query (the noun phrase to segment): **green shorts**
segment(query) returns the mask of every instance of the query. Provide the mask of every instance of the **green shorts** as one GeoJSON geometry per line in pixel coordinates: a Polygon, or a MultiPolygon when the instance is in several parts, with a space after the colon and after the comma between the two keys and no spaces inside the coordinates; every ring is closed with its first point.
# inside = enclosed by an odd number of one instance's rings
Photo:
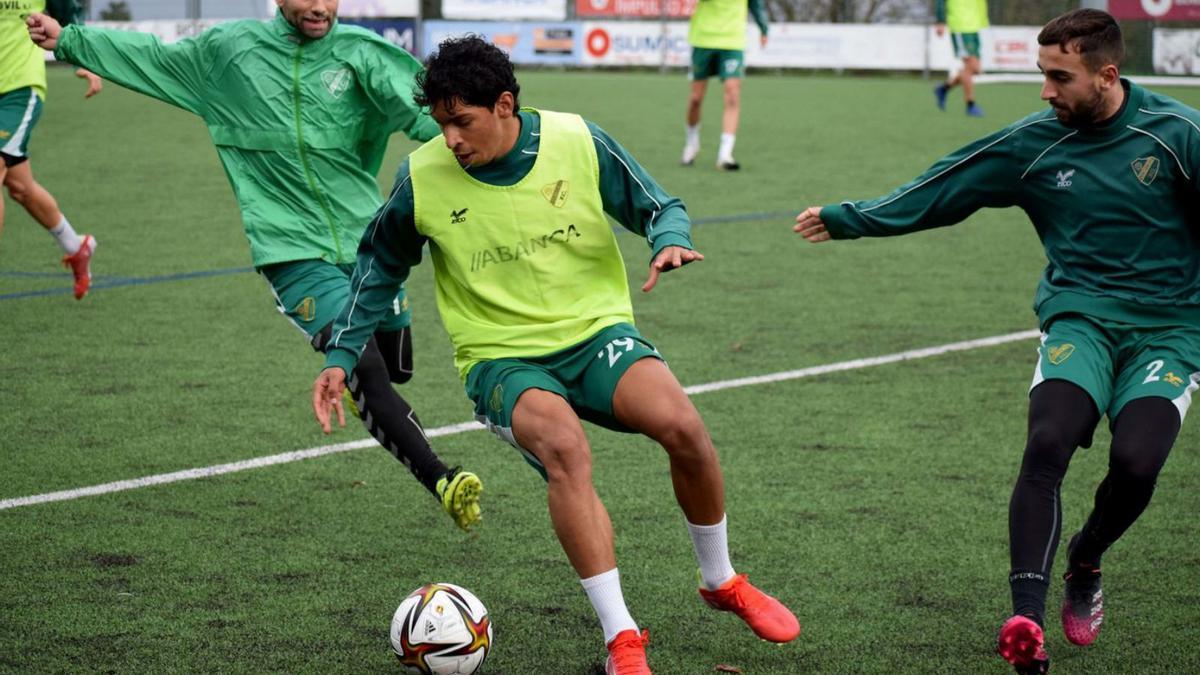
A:
{"type": "Polygon", "coordinates": [[[727,50],[692,47],[691,64],[688,78],[693,81],[706,80],[711,77],[717,76],[723,81],[730,78],[739,79],[744,77],[744,52],[740,50],[727,50]]]}
{"type": "Polygon", "coordinates": [[[1161,397],[1169,400],[1178,408],[1181,422],[1186,415],[1193,394],[1200,385],[1200,328],[1186,326],[1142,327],[1078,315],[1066,315],[1054,319],[1043,332],[1038,361],[1030,391],[1044,380],[1061,379],[1074,383],[1087,391],[1102,414],[1107,414],[1111,425],[1125,405],[1136,398],[1161,397]]]}
{"type": "MultiPolygon", "coordinates": [[[[350,283],[354,268],[353,264],[335,264],[316,259],[311,259],[268,265],[259,270],[271,286],[278,309],[311,338],[335,320],[350,296],[350,283]]],[[[404,288],[402,286],[393,303],[392,309],[381,321],[377,330],[394,332],[410,325],[411,313],[404,288]]]]}
{"type": "Polygon", "coordinates": [[[475,405],[475,418],[497,435],[521,451],[527,461],[546,478],[544,467],[536,457],[517,443],[512,431],[512,413],[519,398],[527,389],[541,389],[557,394],[566,400],[581,418],[613,430],[627,432],[632,431],[619,423],[613,415],[612,399],[619,380],[633,363],[645,357],[662,358],[656,348],[629,323],[619,323],[604,329],[587,340],[555,353],[535,358],[504,358],[481,362],[471,369],[466,380],[466,392],[475,405]]]}
{"type": "Polygon", "coordinates": [[[32,131],[40,117],[42,109],[42,101],[33,88],[27,87],[0,94],[0,153],[6,166],[13,166],[27,160],[28,144],[32,131]]]}
{"type": "Polygon", "coordinates": [[[963,59],[970,57],[980,58],[981,54],[979,33],[951,33],[951,38],[956,58],[963,59]]]}

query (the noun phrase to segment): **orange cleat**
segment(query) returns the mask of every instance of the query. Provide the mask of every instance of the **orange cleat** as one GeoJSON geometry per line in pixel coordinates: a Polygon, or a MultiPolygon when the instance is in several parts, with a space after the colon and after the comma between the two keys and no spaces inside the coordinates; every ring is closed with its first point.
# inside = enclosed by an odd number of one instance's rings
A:
{"type": "Polygon", "coordinates": [[[738,574],[713,592],[703,588],[698,590],[705,602],[715,609],[733,612],[745,621],[758,637],[771,642],[782,643],[793,640],[800,634],[801,626],[791,611],[778,600],[764,593],[752,585],[745,574],[738,574]]]}
{"type": "Polygon", "coordinates": [[[85,235],[80,248],[73,254],[63,257],[62,261],[65,266],[71,268],[74,276],[74,295],[77,300],[81,299],[88,293],[91,278],[90,269],[90,262],[97,245],[96,240],[90,235],[85,235]]]}
{"type": "Polygon", "coordinates": [[[1049,671],[1049,660],[1044,648],[1044,631],[1034,620],[1022,615],[1015,615],[1005,622],[999,633],[997,644],[997,652],[1014,667],[1015,671],[1022,675],[1043,675],[1049,671]]]}
{"type": "Polygon", "coordinates": [[[649,640],[648,630],[643,630],[640,634],[635,630],[626,630],[618,633],[607,646],[609,654],[605,666],[605,675],[653,675],[648,666],[645,650],[649,640]]]}

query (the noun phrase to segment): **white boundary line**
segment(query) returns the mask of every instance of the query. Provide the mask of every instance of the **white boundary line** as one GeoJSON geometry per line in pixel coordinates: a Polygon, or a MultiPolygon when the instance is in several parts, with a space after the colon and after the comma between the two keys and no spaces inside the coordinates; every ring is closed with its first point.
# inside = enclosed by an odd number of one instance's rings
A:
{"type": "MultiPolygon", "coordinates": [[[[37,495],[0,500],[0,510],[45,503],[70,500],[128,490],[243,471],[360,449],[378,445],[374,439],[363,440],[316,447],[230,463],[168,473],[37,495]]],[[[847,361],[801,369],[690,386],[685,388],[686,393],[693,395],[741,387],[772,383],[931,357],[953,352],[964,351],[1035,338],[1041,334],[1037,329],[906,351],[888,355],[847,361]]],[[[477,422],[471,421],[426,430],[427,437],[447,436],[485,428],[477,422]]]]}

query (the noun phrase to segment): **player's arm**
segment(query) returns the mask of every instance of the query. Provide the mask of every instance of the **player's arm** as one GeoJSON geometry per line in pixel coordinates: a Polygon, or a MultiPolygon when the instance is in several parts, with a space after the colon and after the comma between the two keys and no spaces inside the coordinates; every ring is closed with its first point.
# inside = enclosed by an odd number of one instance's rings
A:
{"type": "Polygon", "coordinates": [[[72,24],[65,26],[47,15],[34,13],[26,20],[31,39],[44,49],[53,50],[57,59],[72,63],[118,84],[203,116],[208,63],[203,36],[165,45],[154,35],[129,31],[115,31],[72,24]]]}
{"type": "Polygon", "coordinates": [[[768,19],[764,5],[761,0],[748,0],[748,8],[750,13],[760,30],[760,44],[765,47],[766,46],[769,27],[768,19]]]}
{"type": "Polygon", "coordinates": [[[642,290],[649,291],[654,287],[660,273],[703,259],[703,255],[694,250],[690,237],[690,221],[682,201],[666,193],[626,149],[594,123],[587,122],[598,157],[601,196],[604,209],[615,220],[634,233],[646,237],[652,251],[650,275],[642,290]]]}
{"type": "Polygon", "coordinates": [[[892,236],[957,224],[982,208],[1016,205],[1020,188],[1021,162],[1011,129],[1005,129],[947,155],[914,180],[879,198],[861,201],[846,201],[821,208],[811,207],[797,217],[794,231],[813,242],[835,239],[892,236]]]}
{"type": "Polygon", "coordinates": [[[947,0],[936,0],[935,5],[935,26],[937,35],[940,36],[944,34],[947,16],[946,5],[947,0]]]}
{"type": "Polygon", "coordinates": [[[345,424],[340,399],[345,381],[353,370],[379,322],[390,309],[400,287],[407,277],[411,268],[420,262],[426,237],[417,232],[414,219],[413,197],[408,162],[407,158],[401,164],[396,183],[388,200],[378,211],[366,229],[358,249],[356,268],[350,283],[350,297],[333,324],[331,336],[327,346],[324,369],[314,384],[313,395],[314,412],[325,434],[331,431],[330,411],[337,410],[340,425],[345,424]]]}
{"type": "Polygon", "coordinates": [[[439,126],[428,113],[414,102],[414,88],[416,76],[423,70],[422,64],[408,52],[385,41],[372,42],[369,61],[372,65],[365,71],[366,82],[365,91],[376,109],[387,121],[390,132],[401,132],[411,139],[422,142],[430,140],[441,133],[439,126]]]}

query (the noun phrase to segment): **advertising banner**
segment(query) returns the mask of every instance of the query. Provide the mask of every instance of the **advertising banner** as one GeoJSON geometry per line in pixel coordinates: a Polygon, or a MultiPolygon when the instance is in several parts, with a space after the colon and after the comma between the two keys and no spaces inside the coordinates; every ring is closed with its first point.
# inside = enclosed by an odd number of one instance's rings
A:
{"type": "Polygon", "coordinates": [[[1154,73],[1173,75],[1200,75],[1200,30],[1186,29],[1168,29],[1156,28],[1153,32],[1153,45],[1152,60],[1154,73]]]}
{"type": "Polygon", "coordinates": [[[507,52],[515,64],[577,65],[581,62],[580,24],[567,22],[488,22],[426,21],[423,25],[422,56],[428,56],[443,39],[469,34],[481,35],[507,52]]]}
{"type": "Polygon", "coordinates": [[[414,19],[406,18],[389,18],[385,19],[369,18],[348,18],[340,17],[338,23],[359,26],[374,31],[392,43],[413,54],[417,54],[416,24],[414,19]]]}
{"type": "Polygon", "coordinates": [[[566,19],[566,0],[442,0],[442,16],[446,19],[492,19],[499,20],[532,19],[559,21],[566,19]]]}
{"type": "Polygon", "coordinates": [[[690,62],[690,48],[687,42],[688,23],[682,22],[613,21],[609,22],[583,22],[582,27],[583,42],[582,63],[589,65],[621,65],[654,66],[664,64],[670,66],[687,66],[690,62]]]}
{"type": "Polygon", "coordinates": [[[1151,19],[1161,21],[1189,21],[1200,20],[1200,0],[1108,0],[1108,10],[1116,19],[1151,19]]]}
{"type": "Polygon", "coordinates": [[[618,17],[686,19],[691,16],[697,0],[575,0],[577,17],[603,17],[607,18],[618,17]]]}

